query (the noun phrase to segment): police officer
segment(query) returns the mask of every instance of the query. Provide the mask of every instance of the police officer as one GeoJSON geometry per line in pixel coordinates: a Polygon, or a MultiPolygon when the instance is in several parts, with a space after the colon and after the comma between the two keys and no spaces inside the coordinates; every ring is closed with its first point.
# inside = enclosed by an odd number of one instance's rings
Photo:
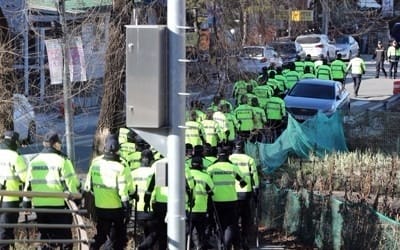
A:
{"type": "Polygon", "coordinates": [[[332,78],[333,80],[341,82],[343,87],[345,87],[346,68],[346,64],[342,61],[342,56],[339,52],[336,57],[336,60],[333,61],[330,66],[331,68],[331,72],[332,78]]]}
{"type": "Polygon", "coordinates": [[[99,249],[106,241],[108,236],[114,250],[121,250],[125,248],[127,242],[126,231],[126,224],[130,217],[131,213],[129,199],[130,192],[133,196],[132,181],[129,169],[120,162],[120,158],[118,152],[120,148],[118,141],[115,135],[111,134],[106,137],[103,157],[92,162],[87,177],[85,184],[85,190],[93,193],[95,202],[97,222],[96,227],[96,234],[94,237],[95,242],[90,247],[90,249],[99,249]]]}
{"type": "Polygon", "coordinates": [[[332,78],[330,65],[329,67],[327,59],[324,58],[322,61],[323,61],[323,64],[318,66],[318,68],[316,70],[316,78],[326,80],[331,80],[332,78]]]}
{"type": "Polygon", "coordinates": [[[354,89],[354,93],[357,98],[358,94],[358,93],[361,82],[362,75],[364,74],[366,69],[364,60],[361,58],[359,53],[352,59],[351,59],[347,67],[346,72],[348,72],[351,68],[352,79],[353,77],[354,89]]]}
{"type": "Polygon", "coordinates": [[[376,71],[375,78],[379,78],[379,76],[381,69],[384,74],[385,77],[387,77],[387,74],[384,67],[384,64],[386,56],[386,50],[381,41],[378,41],[377,46],[375,49],[372,59],[374,59],[376,63],[376,71]]]}
{"type": "Polygon", "coordinates": [[[258,195],[259,185],[259,180],[257,168],[254,159],[246,154],[244,150],[245,146],[245,142],[241,140],[236,142],[235,147],[233,154],[229,156],[229,160],[234,164],[237,165],[245,177],[245,181],[251,185],[244,186],[246,187],[241,187],[239,182],[236,180],[236,190],[238,194],[238,213],[241,223],[240,231],[241,245],[243,250],[249,249],[248,238],[249,238],[250,228],[252,224],[252,202],[254,197],[255,199],[258,195]]]}
{"type": "Polygon", "coordinates": [[[118,141],[120,145],[119,156],[120,154],[121,159],[124,163],[125,164],[130,167],[130,166],[132,162],[132,155],[134,155],[136,151],[136,147],[135,140],[136,136],[134,132],[132,130],[124,128],[121,128],[119,134],[118,141]]]}
{"type": "MultiPolygon", "coordinates": [[[[249,138],[250,133],[254,128],[254,111],[252,107],[248,104],[247,96],[243,95],[241,98],[241,104],[234,110],[234,114],[240,125],[239,128],[239,136],[247,138],[248,136],[249,138]]],[[[268,85],[264,85],[262,86],[266,86],[268,85]]]]}
{"type": "MultiPolygon", "coordinates": [[[[23,188],[26,178],[27,167],[25,162],[21,155],[17,152],[19,135],[13,131],[6,131],[3,136],[4,136],[0,145],[0,189],[10,191],[19,191],[23,188]]],[[[18,208],[20,203],[20,198],[16,196],[0,196],[0,208],[18,208]]],[[[11,223],[15,224],[18,223],[18,212],[0,212],[0,224],[11,223]]],[[[14,239],[14,228],[6,228],[0,227],[0,240],[9,240],[14,239]]],[[[0,244],[0,249],[8,249],[12,247],[8,244],[0,244]]]]}
{"type": "Polygon", "coordinates": [[[397,74],[397,70],[398,64],[400,57],[400,49],[398,46],[396,41],[394,39],[391,46],[390,45],[387,51],[387,57],[390,63],[389,76],[391,78],[395,79],[397,74]]]}
{"type": "MultiPolygon", "coordinates": [[[[29,163],[27,174],[27,181],[25,187],[25,191],[52,192],[66,192],[77,193],[80,188],[80,183],[71,160],[61,152],[62,143],[58,135],[55,131],[50,131],[44,135],[43,150],[32,159],[29,163]]],[[[28,208],[32,206],[36,208],[47,208],[64,210],[68,209],[63,198],[32,197],[32,201],[24,197],[23,207],[28,208]]],[[[42,212],[37,212],[37,223],[42,224],[72,224],[72,216],[68,213],[61,213],[56,215],[42,212]]],[[[70,229],[58,229],[44,228],[38,227],[42,239],[72,239],[72,233],[70,229]]],[[[72,244],[50,244],[50,247],[56,247],[61,245],[62,249],[72,249],[72,244]]]]}
{"type": "Polygon", "coordinates": [[[188,226],[188,233],[192,236],[191,238],[196,249],[201,250],[205,249],[204,242],[205,244],[205,232],[207,224],[207,216],[209,200],[213,194],[214,184],[211,178],[207,173],[203,171],[203,161],[202,157],[196,156],[191,159],[191,167],[190,172],[194,179],[195,185],[193,190],[195,194],[195,201],[190,216],[190,222],[188,226]]]}
{"type": "MultiPolygon", "coordinates": [[[[155,234],[148,236],[145,240],[148,244],[152,246],[158,241],[158,249],[167,249],[168,238],[167,237],[167,225],[165,221],[167,213],[168,191],[168,185],[166,182],[162,182],[156,181],[156,176],[158,180],[166,180],[167,176],[165,175],[167,170],[167,159],[163,158],[153,163],[152,168],[155,168],[155,172],[151,177],[146,190],[144,198],[145,205],[144,207],[144,211],[149,211],[151,206],[152,206],[156,227],[155,234]],[[154,199],[151,199],[153,195],[154,199]]],[[[192,197],[192,189],[194,186],[194,182],[187,168],[185,168],[187,202],[192,206],[194,205],[192,197]]]]}
{"type": "MultiPolygon", "coordinates": [[[[221,232],[223,239],[224,249],[231,249],[234,243],[234,240],[238,240],[238,204],[237,202],[238,198],[235,185],[235,180],[239,181],[241,188],[247,185],[243,175],[238,166],[229,161],[230,148],[226,146],[219,148],[218,160],[207,168],[207,172],[213,181],[214,185],[214,190],[213,199],[218,216],[221,228],[221,232]]],[[[234,245],[238,245],[237,241],[234,245]]]]}
{"type": "Polygon", "coordinates": [[[134,221],[143,229],[145,240],[140,243],[135,241],[135,244],[139,250],[144,249],[150,249],[154,246],[151,245],[155,242],[156,232],[155,234],[156,226],[152,211],[150,207],[145,212],[145,205],[144,198],[147,187],[147,185],[154,173],[154,168],[151,167],[154,161],[154,157],[152,151],[148,149],[142,150],[141,159],[141,167],[134,169],[131,173],[132,178],[133,182],[137,186],[137,190],[139,198],[136,204],[137,221],[134,221]]]}
{"type": "Polygon", "coordinates": [[[192,110],[189,115],[189,119],[185,122],[185,143],[187,144],[191,144],[192,146],[201,145],[202,145],[204,140],[202,132],[203,132],[203,127],[202,123],[197,120],[197,113],[193,110],[192,110]]]}

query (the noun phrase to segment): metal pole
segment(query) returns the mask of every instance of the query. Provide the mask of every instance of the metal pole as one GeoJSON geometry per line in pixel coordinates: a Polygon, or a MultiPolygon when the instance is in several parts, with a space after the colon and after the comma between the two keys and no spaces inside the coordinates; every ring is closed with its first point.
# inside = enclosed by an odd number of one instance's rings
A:
{"type": "Polygon", "coordinates": [[[73,115],[71,95],[71,89],[69,65],[69,34],[67,29],[65,4],[65,0],[59,0],[58,4],[59,9],[60,21],[62,27],[62,31],[63,61],[63,101],[64,109],[65,127],[67,154],[71,161],[74,162],[75,158],[74,144],[73,135],[73,115]]]}
{"type": "Polygon", "coordinates": [[[24,93],[27,97],[29,94],[29,43],[29,28],[28,21],[25,21],[26,25],[25,26],[25,31],[23,32],[24,44],[24,93]]]}
{"type": "Polygon", "coordinates": [[[39,31],[40,37],[39,42],[40,40],[39,58],[40,76],[40,100],[41,104],[44,100],[45,90],[45,77],[44,64],[45,46],[45,30],[44,28],[40,28],[39,31]]]}
{"type": "Polygon", "coordinates": [[[170,129],[167,141],[168,149],[168,184],[168,203],[167,207],[168,213],[168,224],[167,228],[168,240],[168,250],[180,250],[185,249],[185,187],[184,164],[184,152],[183,129],[181,128],[184,122],[185,98],[183,94],[185,87],[185,66],[182,61],[185,57],[185,50],[184,29],[181,28],[185,25],[185,0],[170,0],[167,4],[167,22],[169,45],[169,108],[170,129]]]}

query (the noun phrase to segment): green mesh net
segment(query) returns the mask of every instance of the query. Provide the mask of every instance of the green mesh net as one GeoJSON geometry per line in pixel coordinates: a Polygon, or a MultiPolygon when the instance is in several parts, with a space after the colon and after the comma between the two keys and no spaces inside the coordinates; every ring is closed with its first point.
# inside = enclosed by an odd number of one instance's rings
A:
{"type": "Polygon", "coordinates": [[[295,237],[299,243],[319,249],[400,249],[400,223],[389,218],[375,211],[365,203],[355,203],[339,200],[337,197],[310,192],[304,189],[297,191],[286,189],[279,189],[273,184],[264,184],[261,201],[262,203],[261,225],[270,230],[276,230],[287,236],[295,237]]]}
{"type": "Polygon", "coordinates": [[[338,112],[329,117],[320,112],[312,118],[301,123],[298,122],[289,115],[287,128],[283,132],[273,144],[261,143],[246,143],[246,152],[254,158],[257,159],[259,164],[264,172],[269,173],[273,171],[284,164],[287,159],[291,155],[304,158],[308,158],[311,152],[318,156],[323,156],[328,153],[335,152],[344,152],[348,150],[346,144],[343,128],[343,116],[338,112]]]}

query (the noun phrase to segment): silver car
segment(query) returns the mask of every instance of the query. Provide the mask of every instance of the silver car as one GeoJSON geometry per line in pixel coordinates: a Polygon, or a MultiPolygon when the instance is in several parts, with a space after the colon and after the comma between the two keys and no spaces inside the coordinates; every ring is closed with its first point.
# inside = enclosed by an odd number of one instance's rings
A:
{"type": "Polygon", "coordinates": [[[282,60],[279,56],[277,52],[272,47],[268,46],[244,46],[241,51],[238,58],[238,70],[242,72],[261,73],[263,67],[269,67],[273,62],[277,66],[282,66],[282,60]]]}
{"type": "Polygon", "coordinates": [[[312,59],[319,59],[321,55],[322,55],[330,61],[335,59],[336,55],[336,46],[332,43],[334,42],[330,40],[327,35],[321,34],[310,34],[308,35],[301,35],[297,37],[295,41],[301,45],[306,54],[306,55],[310,55],[312,59]]]}
{"type": "Polygon", "coordinates": [[[345,60],[350,60],[354,57],[359,53],[359,45],[358,43],[352,36],[348,35],[343,35],[336,38],[335,39],[335,44],[337,53],[339,53],[342,55],[342,59],[345,60]]]}
{"type": "Polygon", "coordinates": [[[303,121],[308,119],[317,114],[318,110],[329,116],[339,110],[345,112],[349,112],[350,106],[350,93],[344,88],[340,82],[330,80],[312,79],[305,79],[297,82],[284,98],[287,112],[291,114],[296,120],[303,121]]]}

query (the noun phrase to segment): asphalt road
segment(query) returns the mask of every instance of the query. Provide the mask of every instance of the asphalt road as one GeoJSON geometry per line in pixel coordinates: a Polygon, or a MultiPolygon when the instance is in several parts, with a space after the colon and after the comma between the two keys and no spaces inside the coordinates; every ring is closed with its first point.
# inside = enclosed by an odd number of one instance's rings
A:
{"type": "MultiPolygon", "coordinates": [[[[366,73],[363,77],[357,98],[354,95],[354,89],[352,80],[350,74],[347,76],[346,83],[346,88],[350,92],[351,96],[351,108],[358,108],[362,109],[371,105],[378,102],[383,102],[393,97],[393,85],[394,81],[400,81],[400,66],[399,69],[398,79],[393,79],[385,78],[381,72],[380,78],[375,78],[375,61],[371,60],[371,56],[363,55],[366,65],[366,73]]],[[[389,65],[386,61],[385,68],[388,73],[389,65]]]]}

